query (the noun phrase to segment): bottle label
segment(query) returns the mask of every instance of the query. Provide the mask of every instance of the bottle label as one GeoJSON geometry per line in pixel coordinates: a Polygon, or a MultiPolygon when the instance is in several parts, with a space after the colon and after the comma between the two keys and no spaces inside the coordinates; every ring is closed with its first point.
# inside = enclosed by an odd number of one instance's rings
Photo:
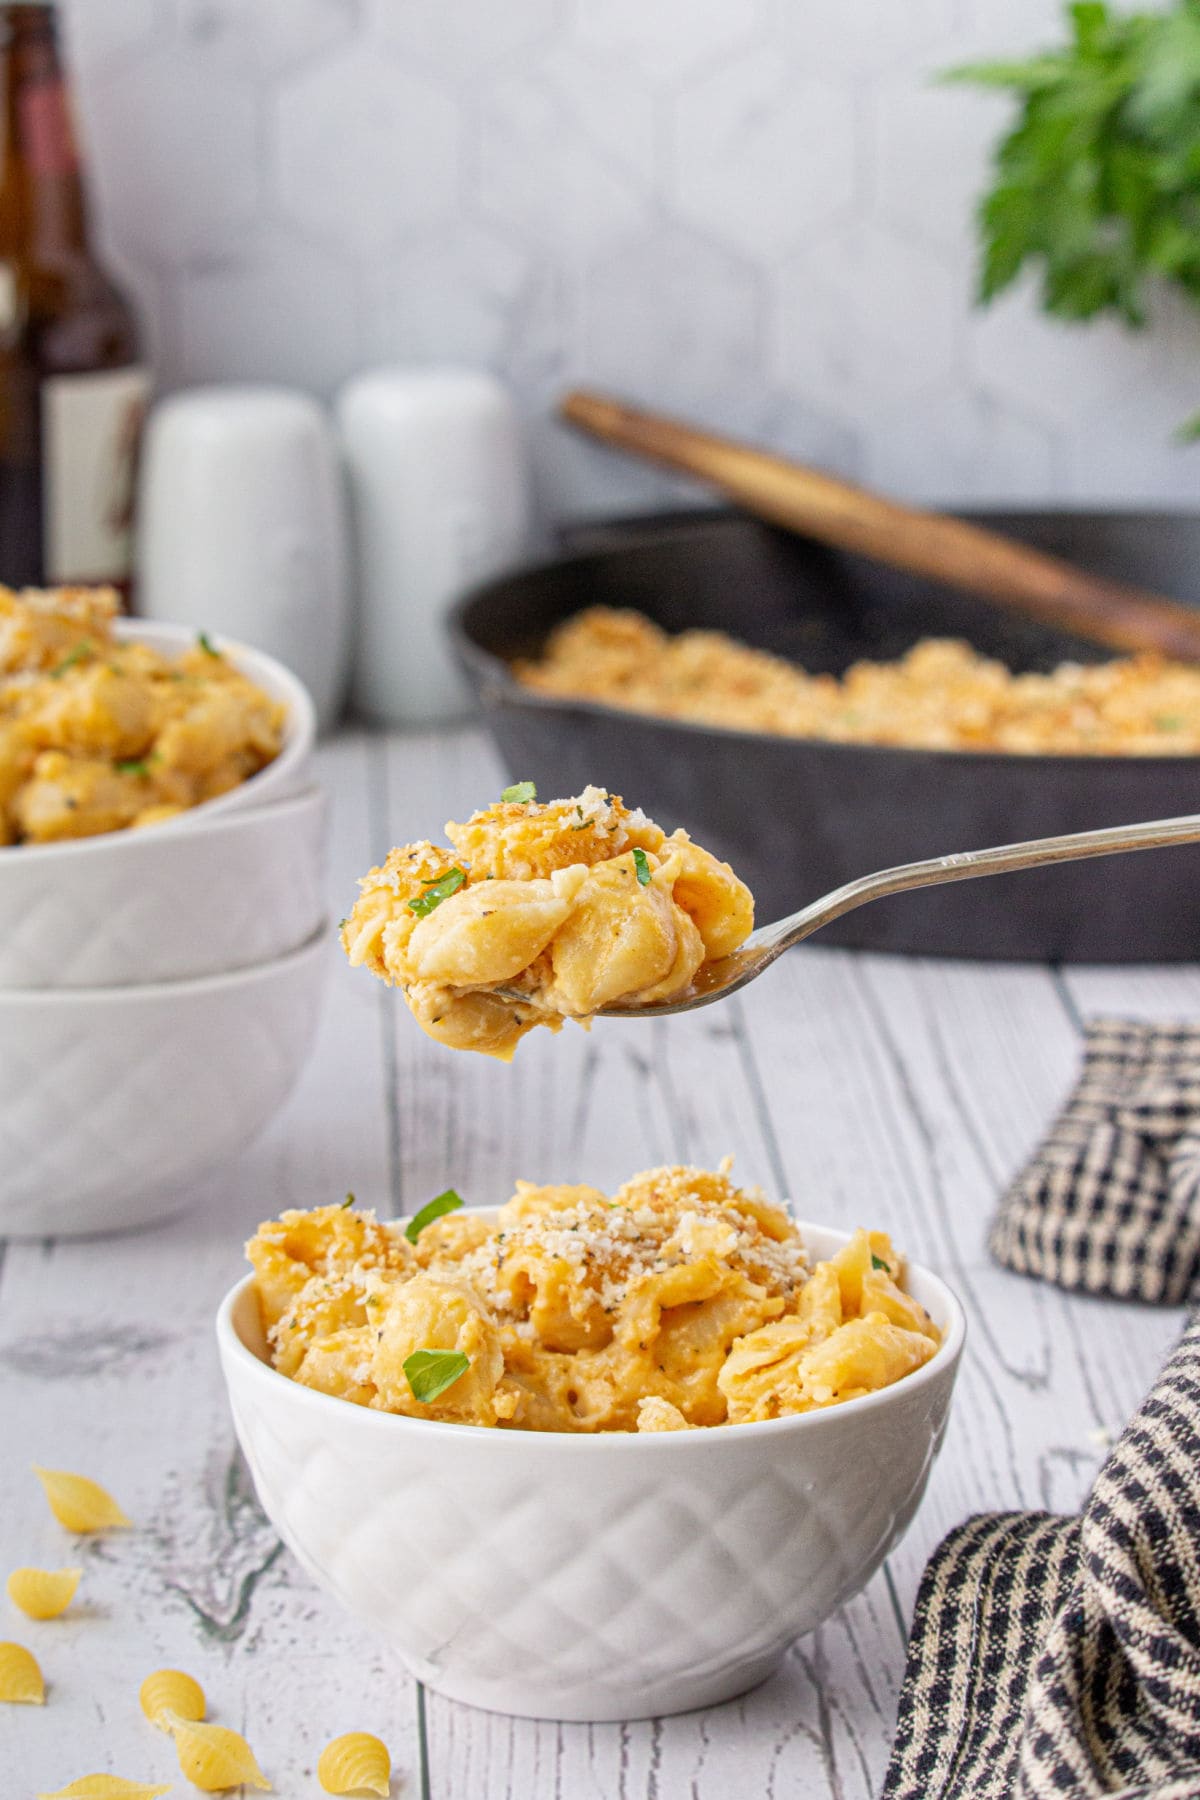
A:
{"type": "Polygon", "coordinates": [[[44,564],[46,584],[128,581],[131,570],[136,460],[141,427],[150,395],[150,373],[139,365],[109,371],[52,376],[42,386],[42,445],[44,564]]]}
{"type": "Polygon", "coordinates": [[[31,171],[36,175],[71,174],[79,168],[79,160],[66,87],[60,77],[29,82],[21,88],[18,103],[21,149],[31,171]]]}

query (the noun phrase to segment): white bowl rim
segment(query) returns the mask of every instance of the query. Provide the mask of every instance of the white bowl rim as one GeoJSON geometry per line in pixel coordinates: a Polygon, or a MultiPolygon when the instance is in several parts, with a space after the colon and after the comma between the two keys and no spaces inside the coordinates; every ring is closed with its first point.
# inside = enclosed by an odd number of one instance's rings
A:
{"type": "MultiPolygon", "coordinates": [[[[909,1269],[931,1284],[947,1317],[942,1344],[928,1362],[889,1386],[824,1409],[769,1420],[668,1432],[612,1432],[582,1433],[507,1430],[413,1417],[353,1405],[366,1430],[386,1433],[397,1429],[442,1437],[450,1433],[463,1442],[463,1431],[471,1432],[470,1442],[512,1449],[515,1441],[531,1442],[530,1454],[560,1454],[558,1450],[546,1451],[547,1444],[561,1447],[564,1454],[598,1454],[629,1446],[693,1445],[702,1440],[722,1444],[796,1432],[829,1429],[831,1421],[859,1415],[893,1403],[900,1392],[912,1393],[957,1363],[966,1335],[966,1314],[955,1292],[930,1268],[909,1261],[909,1269]]],[[[262,1361],[243,1340],[234,1323],[234,1312],[257,1278],[251,1273],[241,1278],[223,1298],[216,1316],[216,1332],[221,1353],[273,1391],[275,1384],[285,1384],[302,1405],[337,1409],[336,1416],[344,1420],[349,1401],[302,1385],[262,1361]]],[[[800,1234],[813,1233],[847,1243],[854,1233],[808,1221],[794,1221],[800,1234]]],[[[470,1208],[471,1213],[495,1212],[496,1208],[470,1208]]]]}
{"type": "MultiPolygon", "coordinates": [[[[17,856],[22,864],[64,856],[86,854],[92,847],[135,841],[152,834],[156,841],[165,833],[194,828],[224,815],[229,794],[249,792],[262,775],[285,770],[308,753],[316,739],[315,707],[307,688],[289,668],[265,651],[232,638],[213,634],[222,652],[228,652],[254,678],[254,664],[262,666],[280,690],[287,711],[284,740],[277,757],[242,783],[140,833],[127,829],[44,843],[0,845],[0,860],[17,856]],[[219,814],[210,809],[222,807],[219,814]]],[[[113,630],[119,639],[132,641],[162,639],[166,644],[183,648],[196,641],[198,632],[182,624],[121,617],[114,621],[113,630]]]]}
{"type": "Polygon", "coordinates": [[[0,988],[0,1016],[10,1007],[38,1008],[97,1006],[152,1003],[156,1001],[184,1001],[198,994],[209,994],[250,985],[284,972],[318,953],[332,941],[330,922],[327,915],[317,929],[304,943],[282,955],[238,969],[218,972],[202,976],[140,984],[130,983],[114,986],[43,988],[0,988]]]}

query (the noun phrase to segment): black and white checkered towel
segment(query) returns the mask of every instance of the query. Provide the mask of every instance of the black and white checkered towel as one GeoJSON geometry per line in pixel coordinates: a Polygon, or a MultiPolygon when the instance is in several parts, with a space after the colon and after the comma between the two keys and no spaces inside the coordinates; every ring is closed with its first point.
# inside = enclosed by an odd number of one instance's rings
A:
{"type": "MultiPolygon", "coordinates": [[[[897,1728],[882,1800],[1086,1800],[1114,1794],[1124,1800],[1200,1800],[1200,1315],[1195,1315],[1149,1396],[1107,1459],[1079,1517],[1014,1512],[974,1517],[943,1540],[926,1569],[918,1595],[897,1728]]],[[[1045,1141],[1003,1201],[990,1238],[994,1255],[1013,1269],[1090,1293],[1178,1304],[1194,1294],[1200,1274],[1200,1028],[1102,1020],[1090,1025],[1081,1079],[1045,1141]]]]}
{"type": "Polygon", "coordinates": [[[1083,1070],[1072,1095],[1033,1158],[1004,1198],[991,1231],[990,1247],[997,1260],[1012,1269],[1088,1293],[1167,1304],[1186,1303],[1200,1274],[1200,1025],[1152,1025],[1102,1018],[1088,1025],[1083,1070]]]}
{"type": "Polygon", "coordinates": [[[926,1569],[918,1595],[897,1731],[882,1800],[1043,1800],[1118,1795],[1124,1800],[1195,1800],[1200,1794],[1200,1318],[1190,1323],[1151,1394],[1107,1458],[1080,1518],[1034,1513],[986,1515],[971,1520],[944,1539],[926,1569]]]}

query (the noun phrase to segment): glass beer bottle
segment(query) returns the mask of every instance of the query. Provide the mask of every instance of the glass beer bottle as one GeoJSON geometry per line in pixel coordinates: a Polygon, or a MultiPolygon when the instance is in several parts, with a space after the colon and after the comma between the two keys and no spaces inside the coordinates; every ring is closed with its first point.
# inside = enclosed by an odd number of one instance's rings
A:
{"type": "Polygon", "coordinates": [[[139,360],[138,332],[133,312],[90,249],[86,197],[58,41],[55,4],[0,4],[0,87],[3,107],[0,178],[0,584],[13,586],[112,581],[127,592],[132,552],[132,512],[138,435],[149,392],[149,375],[139,360]]]}

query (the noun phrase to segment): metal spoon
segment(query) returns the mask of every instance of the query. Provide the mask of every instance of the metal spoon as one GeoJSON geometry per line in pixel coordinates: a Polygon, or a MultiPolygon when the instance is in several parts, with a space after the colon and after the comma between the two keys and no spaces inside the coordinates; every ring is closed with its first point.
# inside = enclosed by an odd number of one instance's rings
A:
{"type": "Polygon", "coordinates": [[[731,995],[758,977],[783,952],[856,907],[896,893],[968,879],[1092,857],[1200,841],[1200,814],[1094,830],[935,858],[866,875],[844,885],[788,917],[755,930],[736,953],[702,969],[691,987],[677,998],[640,1005],[604,1007],[599,1017],[647,1018],[690,1011],[731,995]]]}

